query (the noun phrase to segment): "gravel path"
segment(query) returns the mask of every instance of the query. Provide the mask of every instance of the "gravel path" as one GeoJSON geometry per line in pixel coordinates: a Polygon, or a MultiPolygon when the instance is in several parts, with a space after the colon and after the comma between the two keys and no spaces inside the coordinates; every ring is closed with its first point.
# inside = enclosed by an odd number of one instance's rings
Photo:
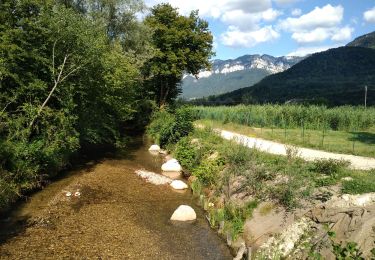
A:
{"type": "MultiPolygon", "coordinates": [[[[346,154],[340,154],[311,149],[299,147],[297,147],[298,151],[298,156],[308,161],[312,161],[318,159],[335,159],[339,160],[341,159],[349,161],[351,163],[350,168],[354,169],[365,170],[375,169],[375,158],[366,157],[350,155],[346,154]]],[[[220,129],[214,129],[222,138],[229,140],[234,140],[239,143],[251,148],[257,148],[258,150],[273,154],[282,155],[286,155],[287,146],[283,144],[258,138],[250,137],[232,132],[220,129]]]]}

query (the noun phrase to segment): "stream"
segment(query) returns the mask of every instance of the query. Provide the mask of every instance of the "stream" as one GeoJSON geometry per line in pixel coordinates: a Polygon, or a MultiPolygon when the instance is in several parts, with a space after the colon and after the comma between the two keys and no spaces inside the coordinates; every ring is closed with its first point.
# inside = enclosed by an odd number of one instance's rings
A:
{"type": "Polygon", "coordinates": [[[146,139],[138,138],[116,156],[89,163],[80,169],[69,172],[43,189],[33,194],[25,201],[20,203],[10,212],[0,218],[0,259],[232,259],[230,252],[224,241],[209,226],[205,218],[203,210],[198,206],[190,191],[179,192],[166,185],[157,186],[146,182],[135,174],[135,170],[142,169],[159,173],[163,158],[158,155],[151,155],[147,150],[149,144],[146,139]],[[176,208],[183,204],[192,206],[197,214],[197,220],[193,223],[174,224],[169,219],[176,208]],[[72,196],[65,196],[70,192],[72,196]]]}

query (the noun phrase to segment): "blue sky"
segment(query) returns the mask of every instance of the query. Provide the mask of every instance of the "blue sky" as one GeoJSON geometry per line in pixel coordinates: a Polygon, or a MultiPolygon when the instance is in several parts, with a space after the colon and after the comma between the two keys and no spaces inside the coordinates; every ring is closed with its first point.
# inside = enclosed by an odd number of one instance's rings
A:
{"type": "Polygon", "coordinates": [[[192,10],[198,9],[201,17],[208,21],[210,29],[213,33],[216,58],[221,59],[228,59],[247,54],[269,54],[274,56],[293,55],[300,56],[344,45],[360,35],[375,31],[375,0],[346,0],[342,1],[334,0],[214,0],[145,0],[148,6],[163,2],[168,2],[179,10],[181,14],[186,15],[192,10]]]}

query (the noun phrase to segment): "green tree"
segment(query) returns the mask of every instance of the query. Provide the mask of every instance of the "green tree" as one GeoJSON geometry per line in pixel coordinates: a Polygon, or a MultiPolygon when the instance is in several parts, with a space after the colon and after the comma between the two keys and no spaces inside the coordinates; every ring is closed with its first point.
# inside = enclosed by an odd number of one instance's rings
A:
{"type": "Polygon", "coordinates": [[[148,40],[147,27],[137,20],[135,15],[139,0],[23,0],[5,0],[0,2],[0,208],[22,192],[38,185],[42,179],[55,174],[67,164],[72,154],[82,146],[101,144],[116,145],[123,137],[122,129],[127,122],[135,117],[138,109],[148,110],[140,89],[143,78],[141,69],[152,53],[151,45],[148,40]],[[95,3],[110,3],[94,10],[91,5],[95,3]],[[115,11],[114,16],[108,16],[108,6],[112,6],[115,11]],[[115,33],[109,33],[109,28],[116,29],[115,33]]]}
{"type": "Polygon", "coordinates": [[[208,28],[208,23],[197,16],[199,11],[192,11],[188,17],[180,15],[177,10],[168,4],[159,4],[151,9],[151,14],[145,20],[145,24],[149,26],[153,30],[152,43],[156,50],[154,57],[148,62],[145,71],[148,81],[148,88],[155,97],[160,107],[162,107],[168,102],[177,97],[181,90],[180,85],[183,73],[190,73],[196,76],[201,69],[210,67],[209,59],[212,55],[212,45],[213,37],[208,28]]]}

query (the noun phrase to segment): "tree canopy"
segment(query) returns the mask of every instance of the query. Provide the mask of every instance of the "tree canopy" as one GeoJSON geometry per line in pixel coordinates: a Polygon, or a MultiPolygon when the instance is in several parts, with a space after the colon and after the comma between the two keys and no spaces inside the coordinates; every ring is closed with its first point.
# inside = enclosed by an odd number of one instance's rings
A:
{"type": "Polygon", "coordinates": [[[213,37],[208,28],[208,23],[200,18],[197,11],[193,11],[186,17],[179,14],[177,9],[168,4],[159,4],[151,9],[151,14],[145,18],[145,22],[153,31],[151,42],[156,49],[154,57],[146,64],[145,73],[147,78],[148,90],[155,95],[159,106],[163,106],[168,102],[177,97],[181,90],[180,85],[181,80],[184,73],[188,73],[197,75],[201,69],[210,67],[209,59],[212,55],[212,45],[213,37]]]}
{"type": "Polygon", "coordinates": [[[143,2],[135,0],[27,0],[5,0],[0,3],[0,189],[0,209],[14,196],[22,191],[35,187],[43,178],[57,172],[67,165],[72,156],[81,148],[96,145],[120,145],[125,136],[123,129],[145,109],[149,109],[149,101],[144,99],[142,70],[144,63],[152,57],[153,48],[150,39],[150,31],[144,23],[136,18],[136,14],[144,8],[143,2]]]}

